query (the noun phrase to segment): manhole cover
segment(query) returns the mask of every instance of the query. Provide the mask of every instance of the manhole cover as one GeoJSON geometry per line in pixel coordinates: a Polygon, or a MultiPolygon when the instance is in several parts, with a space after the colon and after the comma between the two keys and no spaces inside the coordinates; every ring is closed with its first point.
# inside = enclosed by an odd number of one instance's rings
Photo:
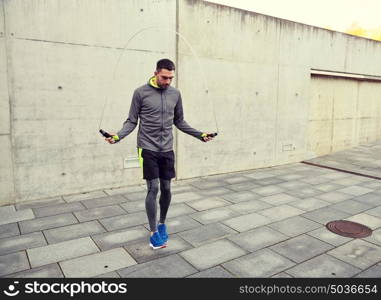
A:
{"type": "Polygon", "coordinates": [[[335,220],[337,221],[332,221],[326,224],[327,229],[334,233],[335,233],[342,236],[354,238],[363,238],[371,235],[372,234],[372,230],[368,227],[364,225],[354,222],[343,220],[335,220]]]}

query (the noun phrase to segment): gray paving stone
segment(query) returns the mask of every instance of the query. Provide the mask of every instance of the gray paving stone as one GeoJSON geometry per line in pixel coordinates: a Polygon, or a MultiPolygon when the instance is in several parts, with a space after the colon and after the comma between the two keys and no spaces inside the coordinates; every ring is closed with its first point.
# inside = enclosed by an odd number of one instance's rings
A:
{"type": "Polygon", "coordinates": [[[183,215],[191,214],[196,212],[197,211],[183,203],[180,204],[170,205],[169,209],[167,213],[167,218],[171,218],[183,215]]]}
{"type": "Polygon", "coordinates": [[[328,254],[348,263],[356,267],[361,269],[365,269],[381,261],[381,247],[375,245],[363,240],[356,239],[351,241],[328,252],[328,254]]]}
{"type": "Polygon", "coordinates": [[[93,192],[87,192],[79,194],[76,194],[64,196],[63,197],[66,202],[80,201],[84,200],[89,199],[101,198],[107,196],[103,191],[95,191],[93,192]]]}
{"type": "Polygon", "coordinates": [[[64,277],[58,265],[59,264],[54,263],[54,264],[47,265],[31,269],[24,271],[11,274],[6,277],[15,278],[62,278],[64,277]]]}
{"type": "Polygon", "coordinates": [[[10,253],[16,252],[18,251],[41,246],[46,245],[46,242],[44,237],[42,233],[40,232],[34,232],[36,233],[32,233],[18,236],[14,237],[11,237],[0,239],[0,255],[4,255],[10,253]]]}
{"type": "Polygon", "coordinates": [[[261,187],[261,185],[253,183],[254,182],[247,181],[242,183],[232,184],[225,187],[228,188],[230,190],[237,192],[252,190],[252,189],[261,187]]]}
{"type": "Polygon", "coordinates": [[[322,175],[322,177],[332,180],[335,180],[345,178],[350,176],[350,174],[341,172],[331,172],[333,173],[329,173],[325,175],[322,175]]]}
{"type": "Polygon", "coordinates": [[[318,255],[327,251],[333,248],[333,246],[307,235],[301,235],[272,246],[271,245],[270,249],[290,259],[295,262],[299,263],[318,255]]]}
{"type": "Polygon", "coordinates": [[[337,192],[345,193],[348,194],[352,195],[357,196],[363,195],[368,193],[373,192],[373,189],[367,188],[360,186],[357,185],[353,186],[346,187],[342,189],[337,190],[337,192]]]}
{"type": "Polygon", "coordinates": [[[305,176],[298,174],[286,174],[284,175],[280,175],[279,178],[286,181],[301,180],[299,179],[305,178],[305,176]]]}
{"type": "Polygon", "coordinates": [[[257,184],[262,186],[277,185],[285,182],[284,180],[280,179],[277,177],[270,177],[272,178],[268,178],[258,179],[254,181],[257,184]]]}
{"type": "Polygon", "coordinates": [[[120,275],[115,271],[111,272],[109,272],[95,276],[93,277],[96,278],[120,278],[120,275]]]}
{"type": "MultiPolygon", "coordinates": [[[[375,189],[374,192],[376,194],[381,195],[381,189],[375,189]]],[[[379,175],[378,173],[377,175],[379,175]]]]}
{"type": "Polygon", "coordinates": [[[308,177],[300,179],[301,182],[307,183],[313,185],[317,185],[326,183],[330,181],[330,179],[320,176],[311,176],[313,177],[308,177]]]}
{"type": "Polygon", "coordinates": [[[364,203],[353,200],[347,200],[331,205],[330,207],[336,210],[342,211],[349,214],[355,214],[366,211],[367,210],[371,208],[372,206],[369,205],[364,203]]]}
{"type": "Polygon", "coordinates": [[[205,270],[201,272],[196,273],[192,275],[188,276],[188,278],[233,278],[234,276],[230,273],[221,267],[219,266],[217,266],[210,269],[205,270]]]}
{"type": "Polygon", "coordinates": [[[65,260],[72,258],[89,254],[99,252],[99,250],[94,243],[89,237],[66,241],[41,247],[26,250],[32,267],[37,267],[48,264],[65,260]]]}
{"type": "Polygon", "coordinates": [[[265,226],[264,226],[249,231],[228,237],[228,239],[232,241],[239,246],[244,249],[248,251],[253,252],[288,239],[289,237],[277,231],[265,226]]]}
{"type": "Polygon", "coordinates": [[[232,205],[230,205],[229,208],[241,214],[244,214],[254,212],[268,208],[273,207],[270,204],[259,200],[252,200],[248,201],[242,202],[232,205]]]}
{"type": "Polygon", "coordinates": [[[115,271],[136,264],[135,260],[122,248],[115,248],[110,250],[98,253],[76,258],[71,260],[64,261],[59,263],[63,272],[66,277],[72,278],[85,277],[83,278],[93,277],[109,272],[115,271]]]}
{"type": "Polygon", "coordinates": [[[199,200],[205,198],[205,197],[195,192],[184,192],[186,193],[182,193],[174,195],[173,196],[171,200],[171,203],[174,204],[181,203],[194,200],[199,200]]]}
{"type": "Polygon", "coordinates": [[[365,240],[374,244],[375,244],[379,246],[381,246],[381,227],[380,229],[374,230],[372,233],[372,235],[366,238],[363,239],[365,240]]]}
{"type": "Polygon", "coordinates": [[[372,189],[377,189],[381,188],[381,182],[378,180],[370,180],[372,181],[364,182],[359,184],[360,186],[372,189]]]}
{"type": "Polygon", "coordinates": [[[314,189],[315,188],[324,192],[329,192],[337,190],[343,188],[343,185],[341,185],[330,183],[321,183],[323,184],[314,185],[314,189]]]}
{"type": "Polygon", "coordinates": [[[266,217],[272,221],[277,221],[299,215],[304,213],[305,211],[299,209],[292,206],[290,206],[286,204],[282,205],[270,208],[264,210],[258,211],[258,214],[262,215],[266,217]]]}
{"type": "Polygon", "coordinates": [[[234,275],[238,277],[269,277],[291,267],[296,264],[286,258],[281,256],[274,252],[268,249],[263,249],[223,264],[223,267],[234,275]]]}
{"type": "Polygon", "coordinates": [[[287,270],[287,273],[295,277],[300,278],[345,278],[352,277],[361,270],[353,266],[335,258],[329,255],[323,254],[300,264],[292,268],[287,270]]]}
{"type": "Polygon", "coordinates": [[[129,244],[124,247],[128,252],[139,264],[159,258],[175,254],[188,249],[192,248],[192,245],[185,241],[177,235],[170,235],[168,240],[167,247],[162,249],[154,250],[149,246],[148,235],[146,240],[133,243],[129,244]]]}
{"type": "Polygon", "coordinates": [[[130,214],[113,217],[101,219],[98,221],[109,231],[111,231],[119,229],[124,228],[140,225],[144,224],[147,220],[147,216],[145,212],[138,212],[136,213],[132,213],[130,214]]]}
{"type": "Polygon", "coordinates": [[[121,195],[129,201],[144,201],[147,195],[147,191],[146,190],[144,191],[134,192],[121,195]]]}
{"type": "Polygon", "coordinates": [[[217,197],[207,197],[207,198],[200,200],[196,200],[187,202],[187,205],[193,208],[198,211],[201,211],[219,207],[220,207],[232,204],[231,203],[227,201],[217,197]]]}
{"type": "Polygon", "coordinates": [[[126,214],[126,211],[121,208],[121,207],[117,205],[114,205],[110,206],[98,207],[81,211],[75,212],[74,213],[80,222],[84,222],[97,219],[111,217],[126,214]]]}
{"type": "Polygon", "coordinates": [[[224,207],[225,208],[218,208],[196,213],[189,215],[190,217],[203,224],[207,224],[220,221],[229,219],[233,217],[239,216],[240,214],[228,208],[224,207]]]}
{"type": "Polygon", "coordinates": [[[236,203],[249,201],[258,199],[262,197],[261,195],[255,194],[250,191],[245,191],[241,192],[233,193],[225,195],[221,195],[220,197],[233,203],[236,203]]]}
{"type": "Polygon", "coordinates": [[[198,246],[215,240],[224,238],[236,233],[237,232],[228,227],[222,224],[218,223],[213,223],[211,224],[197,227],[197,228],[185,231],[179,233],[179,236],[194,246],[198,246]]]}
{"type": "Polygon", "coordinates": [[[287,191],[286,194],[299,198],[306,198],[315,196],[324,193],[320,190],[309,187],[305,187],[307,188],[301,188],[287,191]]]}
{"type": "Polygon", "coordinates": [[[85,207],[89,209],[91,208],[107,206],[123,203],[129,201],[121,195],[113,195],[115,196],[110,196],[99,198],[84,200],[83,199],[82,203],[85,207]]]}
{"type": "Polygon", "coordinates": [[[181,257],[176,254],[172,255],[157,259],[156,260],[133,266],[118,271],[122,278],[170,278],[185,277],[198,271],[193,267],[181,257]]]}
{"type": "Polygon", "coordinates": [[[62,197],[55,197],[55,198],[39,200],[35,200],[31,201],[17,203],[16,205],[16,209],[18,210],[22,210],[30,208],[36,208],[48,206],[62,203],[66,203],[65,202],[62,197]]]}
{"type": "Polygon", "coordinates": [[[25,220],[28,220],[36,218],[35,217],[32,210],[31,209],[27,209],[16,211],[12,205],[13,209],[13,211],[12,212],[9,208],[6,212],[4,208],[0,220],[0,225],[1,225],[18,222],[25,220]]]}
{"type": "Polygon", "coordinates": [[[50,229],[48,230],[44,230],[44,234],[49,244],[56,243],[78,238],[90,236],[91,235],[105,232],[105,229],[101,226],[99,222],[95,221],[90,221],[88,222],[71,225],[50,229]]]}
{"type": "Polygon", "coordinates": [[[83,210],[86,208],[79,202],[74,202],[72,203],[66,203],[48,206],[38,208],[34,208],[32,209],[34,213],[37,218],[55,215],[72,212],[83,210]]]}
{"type": "Polygon", "coordinates": [[[257,188],[250,190],[253,192],[259,195],[264,196],[264,197],[281,193],[285,191],[286,190],[282,188],[277,186],[266,186],[258,188],[257,188]]]}
{"type": "Polygon", "coordinates": [[[201,199],[203,199],[207,197],[215,196],[219,196],[224,195],[230,193],[234,193],[233,191],[228,189],[219,187],[220,188],[214,188],[210,189],[200,190],[199,193],[201,195],[201,199]]]}
{"type": "Polygon", "coordinates": [[[199,181],[192,182],[190,185],[198,189],[208,189],[216,187],[222,187],[226,185],[227,184],[222,181],[212,180],[197,180],[199,181]]]}
{"type": "Polygon", "coordinates": [[[145,205],[145,201],[140,200],[138,201],[132,201],[120,204],[120,205],[123,209],[129,213],[132,213],[141,211],[145,211],[146,209],[145,205]]]}
{"type": "MultiPolygon", "coordinates": [[[[168,234],[172,234],[191,229],[198,227],[202,225],[194,220],[188,216],[179,216],[181,217],[169,218],[167,219],[165,223],[166,223],[167,229],[168,234]]],[[[145,224],[146,228],[149,229],[149,225],[145,224]]]]}
{"type": "Polygon", "coordinates": [[[38,218],[30,220],[23,221],[19,223],[21,232],[23,234],[32,232],[36,231],[40,231],[46,229],[54,228],[67,225],[78,223],[77,219],[70,213],[65,213],[67,214],[64,214],[53,216],[38,218]]]}
{"type": "Polygon", "coordinates": [[[333,183],[340,184],[346,186],[353,186],[357,185],[362,182],[361,177],[357,176],[355,177],[349,177],[336,180],[332,181],[333,183]]]}
{"type": "Polygon", "coordinates": [[[352,240],[354,239],[342,236],[341,236],[330,231],[325,227],[325,226],[309,232],[307,234],[325,242],[330,244],[334,246],[339,246],[352,240]]]}
{"type": "Polygon", "coordinates": [[[285,192],[291,190],[297,190],[305,188],[310,188],[311,186],[311,185],[304,182],[298,181],[299,180],[296,180],[292,181],[287,181],[278,185],[281,188],[285,189],[284,193],[285,192]]]}
{"type": "Polygon", "coordinates": [[[171,191],[172,195],[174,195],[187,192],[194,192],[198,191],[198,189],[192,186],[188,185],[173,185],[172,183],[171,187],[171,191]]]}
{"type": "Polygon", "coordinates": [[[350,216],[348,213],[346,213],[333,209],[329,207],[324,207],[319,209],[308,212],[301,215],[301,216],[320,223],[325,225],[327,223],[331,221],[344,219],[350,216]]]}
{"type": "Polygon", "coordinates": [[[264,197],[260,199],[260,200],[270,204],[273,205],[279,205],[297,201],[298,200],[300,200],[301,199],[284,193],[280,193],[273,195],[264,197]]]}
{"type": "Polygon", "coordinates": [[[2,238],[14,236],[20,235],[20,232],[17,223],[10,223],[8,224],[0,225],[0,238],[2,238]]]}
{"type": "Polygon", "coordinates": [[[233,244],[232,242],[225,240],[218,240],[218,241],[207,244],[188,250],[182,252],[179,254],[193,266],[200,270],[208,269],[215,266],[228,261],[246,254],[247,252],[233,244]]]}
{"type": "MultiPolygon", "coordinates": [[[[377,206],[379,207],[376,207],[372,209],[370,209],[364,212],[366,213],[373,216],[380,218],[381,218],[381,206],[377,206]]],[[[1,228],[0,230],[1,232],[1,228]]]]}
{"type": "Polygon", "coordinates": [[[381,219],[365,213],[361,213],[345,219],[350,221],[359,223],[369,227],[374,230],[381,227],[381,219]]]}
{"type": "Polygon", "coordinates": [[[138,226],[132,228],[119,230],[95,235],[91,237],[94,241],[102,251],[112,249],[110,248],[115,248],[126,245],[127,243],[138,240],[143,239],[147,240],[149,236],[149,231],[143,226],[138,226]]]}
{"type": "Polygon", "coordinates": [[[262,179],[270,178],[276,176],[276,174],[274,174],[267,172],[259,171],[255,171],[252,173],[244,175],[246,176],[257,180],[262,179]]]}
{"type": "Polygon", "coordinates": [[[225,178],[223,181],[230,185],[244,183],[250,181],[254,180],[253,179],[249,177],[247,177],[243,175],[239,176],[232,176],[228,178],[225,178]]]}
{"type": "Polygon", "coordinates": [[[375,265],[364,271],[356,275],[355,278],[381,278],[381,266],[375,265]]]}
{"type": "Polygon", "coordinates": [[[285,272],[280,272],[282,273],[279,273],[275,275],[271,276],[271,278],[293,278],[292,276],[285,272]]]}
{"type": "Polygon", "coordinates": [[[354,195],[347,194],[335,191],[331,192],[329,192],[318,195],[317,195],[314,197],[328,202],[335,203],[350,199],[354,197],[354,195]]]}
{"type": "Polygon", "coordinates": [[[235,217],[221,222],[239,232],[243,232],[258,227],[271,223],[271,219],[265,216],[261,215],[257,213],[251,213],[246,215],[235,217]]]}
{"type": "Polygon", "coordinates": [[[298,216],[296,216],[291,218],[274,223],[269,224],[268,226],[288,236],[292,237],[311,231],[321,227],[321,224],[317,223],[305,218],[298,216]]]}
{"type": "Polygon", "coordinates": [[[25,251],[20,251],[22,252],[13,253],[1,256],[0,257],[0,276],[8,277],[3,275],[6,275],[14,273],[25,270],[30,268],[29,265],[28,259],[26,254],[25,251]]]}
{"type": "Polygon", "coordinates": [[[318,199],[314,198],[307,198],[299,200],[298,200],[291,202],[288,203],[288,205],[298,208],[305,211],[309,211],[321,208],[327,206],[331,205],[332,203],[318,199]]]}
{"type": "Polygon", "coordinates": [[[369,205],[375,207],[380,205],[380,200],[381,198],[379,194],[375,193],[370,193],[360,196],[358,196],[352,199],[369,205]]]}

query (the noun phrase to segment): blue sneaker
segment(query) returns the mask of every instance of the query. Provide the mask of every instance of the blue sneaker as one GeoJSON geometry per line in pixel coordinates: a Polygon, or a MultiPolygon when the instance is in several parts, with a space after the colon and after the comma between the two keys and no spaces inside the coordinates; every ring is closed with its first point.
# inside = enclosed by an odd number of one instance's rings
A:
{"type": "Polygon", "coordinates": [[[158,249],[167,247],[166,246],[166,245],[163,241],[158,232],[155,232],[150,238],[150,246],[154,249],[158,249]]]}
{"type": "Polygon", "coordinates": [[[168,233],[167,235],[166,225],[164,224],[158,224],[157,228],[161,238],[165,244],[166,242],[167,244],[168,238],[168,233]]]}

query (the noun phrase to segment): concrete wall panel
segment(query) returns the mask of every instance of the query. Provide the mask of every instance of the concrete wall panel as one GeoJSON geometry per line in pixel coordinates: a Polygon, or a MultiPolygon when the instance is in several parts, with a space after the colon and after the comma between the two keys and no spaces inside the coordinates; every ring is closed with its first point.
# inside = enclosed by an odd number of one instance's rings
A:
{"type": "Polygon", "coordinates": [[[186,120],[194,127],[207,132],[216,131],[216,125],[213,114],[213,110],[216,117],[220,135],[211,143],[204,144],[180,132],[178,136],[178,177],[183,178],[184,174],[194,174],[194,176],[200,176],[212,173],[215,174],[233,171],[244,166],[257,167],[267,164],[273,160],[275,128],[276,124],[275,116],[276,106],[276,91],[278,71],[276,66],[263,64],[225,61],[220,61],[201,59],[208,85],[208,94],[204,94],[203,83],[200,79],[196,57],[182,56],[179,61],[181,68],[179,75],[179,87],[182,92],[186,120]],[[200,161],[200,165],[196,168],[188,162],[193,160],[200,161]],[[271,85],[275,88],[267,88],[271,85]]]}
{"type": "MultiPolygon", "coordinates": [[[[9,31],[13,33],[15,38],[22,39],[29,39],[45,41],[93,46],[116,47],[121,48],[125,46],[127,40],[144,28],[151,27],[159,27],[163,30],[175,30],[176,14],[176,1],[172,0],[134,0],[130,1],[120,0],[107,1],[99,0],[21,0],[6,1],[6,10],[9,17],[9,31]]],[[[129,48],[162,51],[167,51],[169,45],[174,48],[176,36],[169,32],[149,30],[141,33],[130,43],[129,48]]]]}
{"type": "Polygon", "coordinates": [[[0,165],[0,206],[8,204],[13,203],[15,199],[14,188],[13,176],[12,169],[11,144],[9,135],[0,135],[0,145],[1,143],[0,152],[0,158],[1,156],[0,165]]]}
{"type": "Polygon", "coordinates": [[[8,81],[8,77],[6,55],[6,51],[5,38],[0,38],[0,70],[3,70],[0,73],[0,134],[10,134],[10,112],[9,104],[8,81]]]}

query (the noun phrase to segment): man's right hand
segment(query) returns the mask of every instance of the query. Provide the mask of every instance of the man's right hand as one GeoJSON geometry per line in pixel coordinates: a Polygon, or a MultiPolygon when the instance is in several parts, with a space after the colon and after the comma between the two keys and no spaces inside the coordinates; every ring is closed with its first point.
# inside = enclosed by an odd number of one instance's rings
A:
{"type": "Polygon", "coordinates": [[[117,135],[113,133],[112,133],[109,134],[113,136],[112,137],[106,138],[105,137],[105,141],[106,141],[111,144],[115,144],[116,142],[115,138],[113,137],[117,135]]]}

